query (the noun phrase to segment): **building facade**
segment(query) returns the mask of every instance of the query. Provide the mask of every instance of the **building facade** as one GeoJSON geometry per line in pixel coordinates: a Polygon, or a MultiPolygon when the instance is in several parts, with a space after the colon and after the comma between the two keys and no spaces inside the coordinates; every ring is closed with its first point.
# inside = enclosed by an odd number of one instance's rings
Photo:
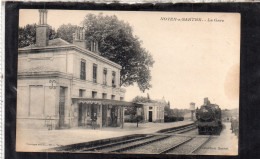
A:
{"type": "Polygon", "coordinates": [[[120,74],[121,66],[99,55],[98,46],[98,42],[90,42],[85,39],[83,28],[78,28],[74,36],[73,44],[67,42],[59,38],[58,39],[48,40],[47,10],[39,10],[40,16],[39,24],[36,29],[36,44],[18,50],[18,63],[17,118],[17,124],[21,126],[27,126],[41,128],[45,127],[58,128],[65,128],[90,125],[94,120],[99,127],[106,126],[119,126],[123,124],[123,106],[131,105],[131,103],[123,102],[124,98],[125,90],[120,87],[120,74]]]}
{"type": "Polygon", "coordinates": [[[163,100],[159,100],[150,102],[142,103],[137,103],[143,106],[137,108],[137,114],[142,116],[143,118],[143,122],[164,122],[164,110],[167,105],[167,103],[163,100]]]}

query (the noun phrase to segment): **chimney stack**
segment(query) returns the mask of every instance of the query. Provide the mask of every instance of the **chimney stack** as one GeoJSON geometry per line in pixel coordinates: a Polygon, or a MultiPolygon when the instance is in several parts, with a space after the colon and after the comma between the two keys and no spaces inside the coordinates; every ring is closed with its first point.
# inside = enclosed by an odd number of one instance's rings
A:
{"type": "Polygon", "coordinates": [[[49,12],[45,9],[40,9],[39,12],[39,22],[37,26],[36,27],[36,46],[41,47],[43,47],[48,46],[49,38],[49,28],[47,24],[47,12],[49,12]]]}
{"type": "Polygon", "coordinates": [[[75,32],[74,34],[73,32],[73,44],[74,44],[85,49],[87,49],[87,45],[88,43],[86,39],[85,38],[85,31],[84,27],[78,27],[75,32]]]}
{"type": "Polygon", "coordinates": [[[91,51],[96,53],[99,54],[99,52],[98,47],[99,49],[98,45],[98,41],[94,40],[95,41],[91,41],[91,51]]]}
{"type": "Polygon", "coordinates": [[[210,100],[209,102],[208,97],[204,98],[204,105],[206,105],[210,104],[210,100]]]}

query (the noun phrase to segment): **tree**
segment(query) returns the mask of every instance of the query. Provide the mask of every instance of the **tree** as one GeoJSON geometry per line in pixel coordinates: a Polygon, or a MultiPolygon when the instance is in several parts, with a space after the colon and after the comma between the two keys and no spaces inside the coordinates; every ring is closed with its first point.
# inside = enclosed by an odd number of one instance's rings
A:
{"type": "Polygon", "coordinates": [[[102,14],[97,15],[91,14],[87,14],[84,19],[82,24],[86,30],[86,39],[98,41],[99,45],[99,50],[101,55],[121,65],[122,67],[120,79],[121,81],[120,85],[127,86],[132,85],[135,83],[137,83],[140,90],[144,92],[146,90],[152,87],[150,83],[151,79],[151,74],[150,69],[153,65],[154,61],[151,54],[143,48],[141,46],[142,42],[137,37],[133,35],[132,27],[127,23],[118,19],[116,16],[105,16],[102,14]]]}
{"type": "MultiPolygon", "coordinates": [[[[27,25],[23,27],[19,27],[18,32],[18,48],[22,48],[27,46],[32,45],[36,43],[36,26],[38,25],[34,24],[27,24],[27,25]]],[[[49,26],[49,38],[50,40],[56,38],[57,38],[57,36],[56,31],[49,26]]]]}
{"type": "MultiPolygon", "coordinates": [[[[144,92],[152,87],[150,83],[151,79],[151,73],[150,69],[153,65],[154,61],[151,54],[141,46],[142,42],[137,38],[139,37],[133,35],[132,27],[127,23],[118,19],[116,16],[105,16],[102,14],[97,15],[91,14],[87,14],[82,22],[83,25],[86,30],[85,34],[86,38],[90,41],[98,41],[99,45],[99,50],[101,55],[118,64],[122,66],[122,69],[120,73],[120,86],[127,86],[134,85],[136,82],[140,90],[144,92]]],[[[22,28],[19,28],[19,47],[24,47],[35,43],[36,31],[36,24],[28,25],[22,28]]],[[[69,24],[67,25],[62,25],[58,28],[57,33],[54,30],[50,29],[50,39],[57,37],[59,37],[69,42],[73,43],[73,34],[78,26],[69,24]]]]}
{"type": "Polygon", "coordinates": [[[141,96],[137,96],[131,101],[136,103],[140,102],[138,103],[144,103],[153,102],[150,98],[141,96]]]}
{"type": "Polygon", "coordinates": [[[76,29],[78,26],[76,25],[67,24],[67,25],[64,24],[62,25],[57,29],[57,33],[58,37],[68,42],[72,43],[73,41],[73,33],[75,33],[76,29]]]}
{"type": "Polygon", "coordinates": [[[35,44],[36,40],[36,24],[29,25],[29,24],[24,27],[19,27],[18,32],[18,48],[20,48],[34,44],[35,44]]]}

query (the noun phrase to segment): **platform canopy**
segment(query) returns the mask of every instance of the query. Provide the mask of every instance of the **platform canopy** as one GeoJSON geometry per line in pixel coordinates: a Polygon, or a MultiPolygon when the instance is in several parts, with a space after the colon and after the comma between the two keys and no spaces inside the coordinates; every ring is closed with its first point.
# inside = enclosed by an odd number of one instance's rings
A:
{"type": "Polygon", "coordinates": [[[130,106],[141,107],[142,105],[142,104],[130,102],[116,100],[106,99],[99,99],[89,98],[75,97],[77,98],[72,98],[72,102],[75,103],[91,104],[109,105],[118,106],[126,106],[126,107],[130,106]]]}

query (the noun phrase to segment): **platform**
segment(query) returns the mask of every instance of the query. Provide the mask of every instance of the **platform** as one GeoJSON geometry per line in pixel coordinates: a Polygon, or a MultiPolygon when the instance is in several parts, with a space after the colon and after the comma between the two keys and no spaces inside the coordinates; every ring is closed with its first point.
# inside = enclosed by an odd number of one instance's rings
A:
{"type": "Polygon", "coordinates": [[[136,123],[125,123],[123,129],[118,127],[114,128],[108,127],[110,128],[95,129],[95,130],[87,128],[82,127],[82,128],[69,129],[57,130],[46,130],[24,129],[17,129],[16,139],[17,143],[16,147],[16,151],[21,152],[28,152],[26,151],[34,152],[38,152],[43,151],[50,148],[72,144],[97,140],[128,135],[135,134],[143,134],[154,133],[162,129],[170,128],[172,127],[176,127],[192,123],[192,121],[178,121],[180,122],[166,123],[139,123],[139,127],[136,127],[136,123]]]}

